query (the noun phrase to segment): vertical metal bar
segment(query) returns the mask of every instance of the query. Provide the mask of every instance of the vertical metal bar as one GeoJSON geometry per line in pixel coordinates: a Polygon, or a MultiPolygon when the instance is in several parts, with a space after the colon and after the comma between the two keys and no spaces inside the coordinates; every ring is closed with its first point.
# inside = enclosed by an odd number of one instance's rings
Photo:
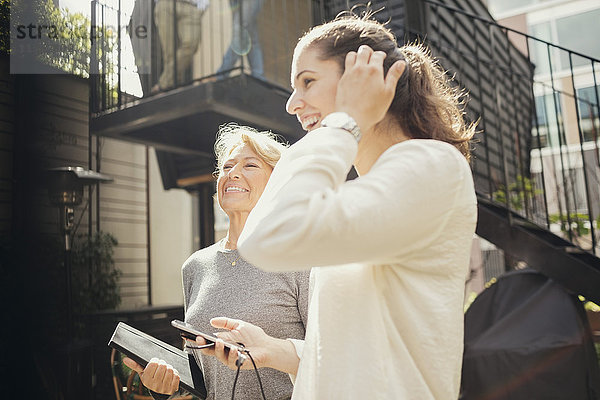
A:
{"type": "Polygon", "coordinates": [[[91,109],[94,113],[100,111],[97,104],[98,80],[97,82],[98,74],[98,68],[96,55],[97,45],[96,38],[97,30],[96,0],[92,0],[91,2],[90,19],[91,17],[90,36],[91,43],[90,52],[90,77],[89,81],[90,85],[90,97],[91,109]]]}
{"type": "Polygon", "coordinates": [[[325,3],[324,5],[325,0],[319,0],[319,5],[320,19],[319,21],[315,21],[314,25],[316,25],[324,21],[326,17],[325,8],[325,3]]]}
{"type": "MultiPolygon", "coordinates": [[[[434,15],[435,13],[435,29],[434,29],[437,34],[440,51],[441,54],[442,41],[442,37],[441,32],[439,28],[440,20],[439,12],[439,8],[437,4],[433,5],[433,6],[435,10],[434,15]]],[[[406,34],[406,26],[405,28],[405,36],[406,34]]]]}
{"type": "MultiPolygon", "coordinates": [[[[271,17],[271,21],[278,21],[278,19],[275,12],[274,5],[274,1],[272,0],[270,3],[271,17]]],[[[277,40],[274,40],[273,43],[274,54],[273,55],[273,60],[278,60],[278,51],[277,40]]],[[[277,82],[279,81],[278,77],[279,73],[279,68],[275,65],[274,72],[274,81],[277,82]]],[[[272,25],[272,29],[276,29],[274,25],[272,25]]]]}
{"type": "MultiPolygon", "coordinates": [[[[481,69],[479,59],[480,59],[478,35],[477,34],[478,30],[475,22],[473,25],[473,36],[475,44],[475,58],[477,77],[477,84],[478,88],[481,111],[482,123],[483,121],[482,128],[483,132],[487,132],[486,124],[487,124],[486,110],[484,99],[484,92],[481,77],[481,69]]],[[[486,156],[487,176],[489,195],[491,199],[493,191],[491,181],[491,171],[489,151],[487,136],[485,136],[484,142],[484,148],[486,156]]]]}
{"type": "MultiPolygon", "coordinates": [[[[596,117],[600,118],[600,96],[598,92],[599,87],[596,78],[596,73],[594,64],[596,63],[592,59],[592,72],[594,84],[594,91],[596,102],[596,117]]],[[[598,142],[598,136],[594,136],[594,144],[596,152],[596,160],[599,167],[600,167],[600,152],[598,142]]],[[[595,119],[592,112],[592,120],[593,126],[595,129],[595,119]]],[[[598,132],[598,130],[595,131],[598,132]]]]}
{"type": "MultiPolygon", "coordinates": [[[[96,198],[96,232],[99,232],[101,230],[100,217],[100,185],[98,182],[96,185],[96,192],[95,190],[96,198]]],[[[101,167],[101,149],[100,138],[97,134],[95,137],[96,141],[96,171],[100,173],[101,167]]]]}
{"type": "Polygon", "coordinates": [[[152,275],[151,262],[151,224],[150,201],[150,186],[149,147],[145,145],[145,156],[146,166],[145,170],[146,188],[146,223],[147,227],[146,229],[147,251],[147,299],[148,305],[152,305],[152,290],[151,279],[152,275]]]}
{"type": "MultiPolygon", "coordinates": [[[[592,241],[592,252],[596,255],[596,243],[594,225],[593,227],[592,205],[590,195],[590,191],[588,187],[588,175],[585,160],[585,153],[583,147],[584,138],[582,129],[578,99],[573,72],[572,52],[569,52],[569,63],[571,75],[571,79],[577,119],[577,124],[580,141],[580,149],[582,160],[582,166],[584,178],[584,183],[586,199],[588,211],[588,218],[590,225],[590,229],[592,241]]],[[[577,223],[579,223],[579,217],[578,219],[577,223]]]]}
{"type": "MultiPolygon", "coordinates": [[[[223,12],[219,13],[220,39],[220,47],[222,50],[223,57],[228,50],[225,46],[224,38],[225,36],[224,27],[225,23],[224,21],[223,12]]],[[[233,27],[230,27],[229,31],[233,33],[233,27]]],[[[231,23],[234,23],[233,18],[231,18],[231,23]]],[[[231,7],[229,8],[231,13],[233,11],[231,7]]],[[[233,34],[230,40],[230,41],[230,43],[233,39],[233,34]]],[[[216,68],[220,68],[220,66],[216,68]]],[[[222,60],[221,63],[222,65],[222,60]]]]}
{"type": "MultiPolygon", "coordinates": [[[[561,173],[563,181],[563,191],[565,195],[565,204],[567,213],[566,214],[568,226],[567,233],[570,241],[574,240],[570,229],[571,225],[569,197],[567,193],[567,179],[565,175],[565,168],[563,154],[562,132],[559,121],[559,112],[556,97],[557,90],[555,88],[554,78],[551,53],[550,44],[546,43],[547,52],[549,64],[549,68],[551,79],[552,97],[556,119],[557,129],[559,141],[559,151],[561,166],[561,173]]],[[[559,206],[559,211],[561,223],[562,223],[562,211],[559,206]]],[[[560,191],[557,195],[560,196],[560,191]]]]}
{"type": "MultiPolygon", "coordinates": [[[[243,11],[244,9],[243,2],[249,0],[239,0],[239,36],[240,50],[242,50],[243,43],[243,33],[244,27],[243,23],[244,19],[243,11]]],[[[240,69],[242,74],[244,74],[245,70],[244,55],[240,54],[240,69]]],[[[242,51],[240,52],[243,53],[242,51]]]]}
{"type": "Polygon", "coordinates": [[[160,40],[156,40],[159,38],[159,32],[158,34],[155,18],[155,1],[149,1],[150,5],[150,19],[151,41],[152,39],[151,48],[151,73],[149,85],[148,85],[150,89],[153,86],[158,82],[158,78],[160,73],[159,68],[158,57],[153,54],[162,54],[160,40]]]}
{"type": "MultiPolygon", "coordinates": [[[[95,0],[91,2],[91,26],[90,37],[92,41],[90,55],[90,81],[92,85],[91,96],[93,98],[95,97],[97,89],[95,83],[97,74],[94,74],[96,58],[94,54],[95,50],[94,46],[95,40],[94,36],[95,36],[94,28],[96,25],[96,2],[95,0]]],[[[90,205],[88,211],[88,237],[91,238],[93,221],[92,216],[92,206],[91,201],[93,193],[92,186],[94,185],[88,185],[88,201],[90,205]]],[[[88,131],[88,169],[93,171],[93,143],[92,134],[88,131]]],[[[95,109],[95,100],[92,100],[92,110],[99,111],[95,109]]]]}
{"type": "MultiPolygon", "coordinates": [[[[450,50],[452,46],[450,42],[450,38],[447,38],[447,40],[445,44],[444,41],[444,37],[442,34],[440,41],[440,54],[447,58],[450,62],[451,60],[451,55],[450,50]]],[[[411,36],[410,39],[412,40],[415,36],[411,36]]],[[[447,8],[445,12],[450,12],[447,8]]],[[[412,28],[410,33],[415,34],[413,33],[412,28]]],[[[440,32],[444,30],[442,27],[440,32]]],[[[444,10],[442,7],[442,14],[444,10]]]]}
{"type": "MultiPolygon", "coordinates": [[[[462,58],[460,55],[460,36],[458,33],[458,15],[455,11],[451,11],[452,15],[453,25],[453,30],[455,37],[454,49],[454,53],[457,61],[452,63],[455,65],[455,80],[457,76],[460,83],[460,71],[462,71],[462,58]]],[[[452,52],[452,49],[449,50],[452,52]]]]}
{"type": "MultiPolygon", "coordinates": [[[[435,20],[433,24],[433,29],[437,34],[436,41],[436,45],[441,56],[443,44],[443,39],[440,28],[440,22],[441,20],[439,8],[437,4],[428,4],[433,9],[432,13],[435,17],[435,20]]],[[[410,39],[409,35],[411,35],[408,28],[405,20],[403,24],[404,26],[404,40],[410,39]]],[[[405,7],[405,15],[406,13],[406,5],[405,7]]],[[[406,19],[406,14],[405,17],[406,19]]]]}
{"type": "Polygon", "coordinates": [[[289,64],[288,58],[290,53],[289,52],[289,47],[288,28],[288,24],[287,3],[289,2],[284,1],[282,2],[281,2],[283,9],[283,21],[287,21],[285,22],[282,27],[284,31],[284,52],[285,56],[282,60],[284,64],[289,64]]]}
{"type": "MultiPolygon", "coordinates": [[[[576,182],[576,172],[575,168],[571,168],[574,164],[571,160],[571,153],[569,148],[569,144],[567,140],[566,133],[566,128],[563,132],[564,138],[564,142],[566,150],[567,163],[568,167],[568,178],[571,185],[571,192],[573,196],[573,209],[577,223],[579,220],[578,216],[578,212],[577,202],[578,194],[576,182]]],[[[571,65],[570,72],[570,77],[573,84],[574,77],[574,73],[571,65]]],[[[579,126],[579,117],[577,114],[576,118],[579,126]]],[[[576,102],[575,92],[572,97],[576,102]]],[[[569,57],[571,57],[571,53],[572,52],[568,51],[569,57]]],[[[563,94],[568,95],[567,92],[563,94]]]]}
{"type": "MultiPolygon", "coordinates": [[[[173,53],[172,51],[173,57],[173,83],[171,88],[176,88],[178,85],[178,76],[177,69],[178,71],[177,58],[177,47],[178,43],[177,30],[177,0],[173,0],[173,18],[172,22],[173,36],[173,53]]],[[[163,56],[163,65],[166,61],[163,56]]]]}
{"type": "Polygon", "coordinates": [[[299,26],[298,20],[300,15],[299,11],[298,0],[294,0],[294,17],[295,15],[294,22],[294,36],[295,38],[299,38],[300,37],[300,33],[298,28],[299,26]]]}
{"type": "Polygon", "coordinates": [[[109,105],[107,101],[107,73],[106,50],[105,52],[106,46],[105,39],[106,41],[105,32],[105,5],[101,4],[101,20],[102,18],[101,27],[101,36],[102,44],[100,47],[102,64],[102,103],[105,110],[109,105]]]}
{"type": "MultiPolygon", "coordinates": [[[[537,107],[535,101],[535,94],[533,85],[534,83],[534,68],[531,62],[531,57],[529,40],[526,36],[527,60],[529,64],[531,84],[532,108],[535,123],[535,127],[537,135],[537,142],[540,161],[541,166],[542,188],[543,192],[544,208],[546,222],[546,226],[549,230],[550,224],[548,212],[546,189],[545,182],[544,164],[539,128],[539,124],[537,111],[537,107]]],[[[542,95],[542,101],[544,98],[542,95]]]]}
{"type": "MultiPolygon", "coordinates": [[[[594,65],[596,63],[592,59],[592,71],[594,86],[594,93],[596,101],[596,117],[594,117],[594,112],[591,113],[592,125],[595,133],[593,140],[595,149],[596,163],[600,168],[600,160],[599,141],[598,132],[600,129],[596,129],[596,118],[599,118],[600,122],[600,102],[598,90],[598,84],[596,78],[596,69],[594,65]]],[[[596,248],[594,248],[594,254],[598,254],[596,248]]],[[[600,230],[600,225],[596,227],[600,230]]],[[[600,216],[598,220],[600,223],[600,216]]]]}
{"type": "Polygon", "coordinates": [[[118,79],[117,86],[117,105],[119,108],[122,104],[121,79],[121,63],[122,59],[121,54],[121,0],[118,1],[117,18],[117,27],[118,33],[117,38],[118,42],[117,46],[118,46],[117,74],[118,79]]]}
{"type": "MultiPolygon", "coordinates": [[[[560,222],[562,223],[563,217],[563,208],[562,201],[560,195],[559,179],[557,175],[557,170],[555,156],[551,146],[549,146],[550,152],[551,157],[550,158],[552,165],[552,170],[554,179],[556,183],[556,189],[558,206],[560,222]]],[[[545,100],[547,95],[544,90],[542,105],[544,110],[544,114],[546,117],[546,129],[549,133],[550,129],[550,125],[548,115],[549,115],[545,100]]]]}
{"type": "MultiPolygon", "coordinates": [[[[214,57],[214,37],[210,37],[209,41],[209,59],[208,63],[209,67],[208,73],[206,73],[202,69],[201,77],[203,78],[213,74],[213,66],[215,62],[214,57]]],[[[209,27],[208,31],[212,33],[215,31],[213,27],[213,23],[214,23],[213,19],[214,17],[213,8],[209,6],[206,10],[204,15],[208,16],[207,17],[209,27]]],[[[203,43],[207,42],[203,39],[203,43]]]]}
{"type": "MultiPolygon", "coordinates": [[[[508,183],[508,175],[506,163],[506,158],[504,152],[504,138],[500,110],[500,97],[498,91],[497,66],[494,55],[497,53],[494,50],[495,42],[493,26],[489,24],[490,39],[492,75],[493,87],[495,88],[494,93],[494,99],[496,119],[497,124],[496,125],[500,141],[500,152],[501,164],[503,175],[505,194],[505,203],[507,210],[511,211],[510,202],[510,195],[508,183]]],[[[512,225],[512,213],[507,213],[510,225],[512,225]]]]}
{"type": "MultiPolygon", "coordinates": [[[[118,77],[114,74],[118,74],[118,70],[114,69],[119,67],[115,65],[118,60],[118,55],[115,55],[113,51],[109,51],[109,65],[111,65],[110,74],[110,83],[108,92],[109,100],[111,103],[111,107],[115,107],[116,101],[113,92],[117,86],[118,82],[118,77]]],[[[107,34],[107,46],[112,50],[118,51],[118,46],[114,50],[114,37],[115,33],[112,33],[109,38],[107,34]]],[[[112,18],[114,17],[114,8],[108,7],[109,14],[107,19],[114,21],[112,18]]],[[[111,22],[109,20],[109,25],[111,22]]]]}
{"type": "MultiPolygon", "coordinates": [[[[523,193],[523,205],[525,209],[525,214],[528,219],[531,219],[531,215],[528,202],[528,198],[529,194],[526,189],[525,182],[525,172],[523,164],[523,153],[520,144],[521,144],[519,128],[520,127],[519,116],[517,109],[517,105],[513,103],[515,118],[515,122],[514,127],[516,136],[515,140],[516,144],[517,162],[516,168],[520,173],[521,179],[516,179],[518,185],[520,185],[519,191],[523,193]]],[[[511,92],[515,102],[520,98],[517,94],[515,88],[511,51],[511,43],[508,35],[508,31],[504,30],[504,34],[506,39],[506,53],[508,57],[508,69],[510,76],[511,92]]],[[[529,175],[529,170],[526,174],[529,175]]]]}

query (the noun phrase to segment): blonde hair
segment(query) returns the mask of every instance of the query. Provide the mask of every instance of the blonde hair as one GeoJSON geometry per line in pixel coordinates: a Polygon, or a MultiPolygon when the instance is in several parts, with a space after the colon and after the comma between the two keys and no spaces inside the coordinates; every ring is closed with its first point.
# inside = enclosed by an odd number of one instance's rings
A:
{"type": "Polygon", "coordinates": [[[216,157],[216,169],[214,173],[217,177],[221,174],[223,165],[231,153],[240,146],[247,145],[269,166],[274,167],[279,160],[283,151],[287,148],[287,144],[284,144],[278,141],[278,136],[270,131],[259,131],[251,127],[245,126],[241,126],[235,123],[229,123],[220,127],[217,136],[214,149],[216,157]]]}
{"type": "Polygon", "coordinates": [[[469,123],[465,121],[463,109],[467,95],[464,91],[454,85],[446,72],[432,56],[426,46],[417,42],[398,47],[396,39],[391,31],[382,24],[371,18],[373,13],[367,10],[361,17],[349,11],[341,14],[333,21],[314,27],[300,39],[294,51],[294,60],[307,48],[314,48],[319,52],[318,56],[323,60],[336,60],[343,72],[346,54],[351,51],[357,51],[361,45],[367,45],[376,51],[383,51],[387,55],[384,61],[384,74],[397,60],[405,60],[407,67],[397,85],[395,97],[388,111],[389,115],[396,120],[406,135],[412,138],[441,140],[453,144],[468,160],[470,156],[469,142],[475,132],[476,123],[469,123]]]}

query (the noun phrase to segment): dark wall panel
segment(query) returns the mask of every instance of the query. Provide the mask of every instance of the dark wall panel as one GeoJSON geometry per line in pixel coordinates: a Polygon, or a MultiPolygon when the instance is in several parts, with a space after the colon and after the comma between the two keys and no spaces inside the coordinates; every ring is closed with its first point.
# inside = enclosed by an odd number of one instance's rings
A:
{"type": "Polygon", "coordinates": [[[479,120],[479,132],[476,136],[473,166],[477,189],[480,193],[490,195],[508,185],[520,185],[522,176],[528,177],[529,173],[532,114],[532,66],[525,55],[520,53],[510,41],[505,31],[492,23],[492,18],[483,4],[477,0],[462,1],[454,0],[439,1],[445,6],[424,2],[424,9],[428,44],[443,66],[455,74],[456,82],[468,91],[470,99],[467,109],[467,116],[474,121],[479,120]],[[460,10],[472,15],[465,15],[456,10],[460,10]]]}
{"type": "Polygon", "coordinates": [[[13,181],[12,177],[13,171],[15,120],[14,77],[8,74],[9,67],[8,56],[3,56],[0,59],[0,235],[10,235],[12,230],[12,220],[13,214],[12,199],[14,194],[13,189],[13,181]]]}

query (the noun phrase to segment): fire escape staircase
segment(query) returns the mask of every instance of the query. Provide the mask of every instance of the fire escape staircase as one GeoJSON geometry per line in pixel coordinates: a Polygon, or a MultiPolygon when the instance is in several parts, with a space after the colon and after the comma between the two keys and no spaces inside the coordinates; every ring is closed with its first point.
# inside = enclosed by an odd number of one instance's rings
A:
{"type": "Polygon", "coordinates": [[[600,202],[599,121],[600,109],[599,92],[600,60],[497,24],[480,1],[406,0],[405,38],[417,37],[425,42],[444,67],[453,73],[456,81],[470,93],[466,116],[474,121],[478,120],[481,132],[478,136],[472,164],[478,201],[478,221],[476,233],[499,248],[514,263],[523,262],[564,286],[568,290],[600,305],[600,202]],[[576,84],[583,74],[593,78],[593,95],[585,97],[576,84]],[[569,227],[585,225],[587,242],[578,247],[569,227]],[[575,117],[567,128],[565,110],[568,106],[575,110],[575,117]],[[542,143],[541,138],[550,138],[554,131],[553,142],[542,143]],[[557,228],[562,223],[563,235],[556,234],[557,228]],[[573,171],[579,167],[579,176],[573,171]]]}
{"type": "Polygon", "coordinates": [[[569,241],[536,224],[503,206],[489,200],[487,196],[478,195],[478,221],[476,233],[516,259],[520,260],[562,285],[572,293],[582,295],[587,299],[596,303],[600,303],[600,258],[589,252],[581,249],[569,241]]]}

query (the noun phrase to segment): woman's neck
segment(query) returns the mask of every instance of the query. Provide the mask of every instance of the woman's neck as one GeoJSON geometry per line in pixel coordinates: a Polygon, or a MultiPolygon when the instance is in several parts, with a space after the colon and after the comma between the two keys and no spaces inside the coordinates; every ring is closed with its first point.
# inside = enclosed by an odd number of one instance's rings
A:
{"type": "Polygon", "coordinates": [[[361,141],[359,142],[357,154],[354,163],[354,165],[359,175],[363,175],[369,172],[371,168],[382,154],[389,148],[394,145],[409,139],[409,138],[396,123],[382,121],[369,131],[363,133],[361,141]]]}
{"type": "Polygon", "coordinates": [[[237,242],[240,235],[243,229],[249,213],[244,213],[234,212],[232,213],[228,213],[229,221],[229,225],[228,232],[226,238],[226,242],[224,247],[227,249],[232,249],[232,250],[237,248],[237,242]]]}

